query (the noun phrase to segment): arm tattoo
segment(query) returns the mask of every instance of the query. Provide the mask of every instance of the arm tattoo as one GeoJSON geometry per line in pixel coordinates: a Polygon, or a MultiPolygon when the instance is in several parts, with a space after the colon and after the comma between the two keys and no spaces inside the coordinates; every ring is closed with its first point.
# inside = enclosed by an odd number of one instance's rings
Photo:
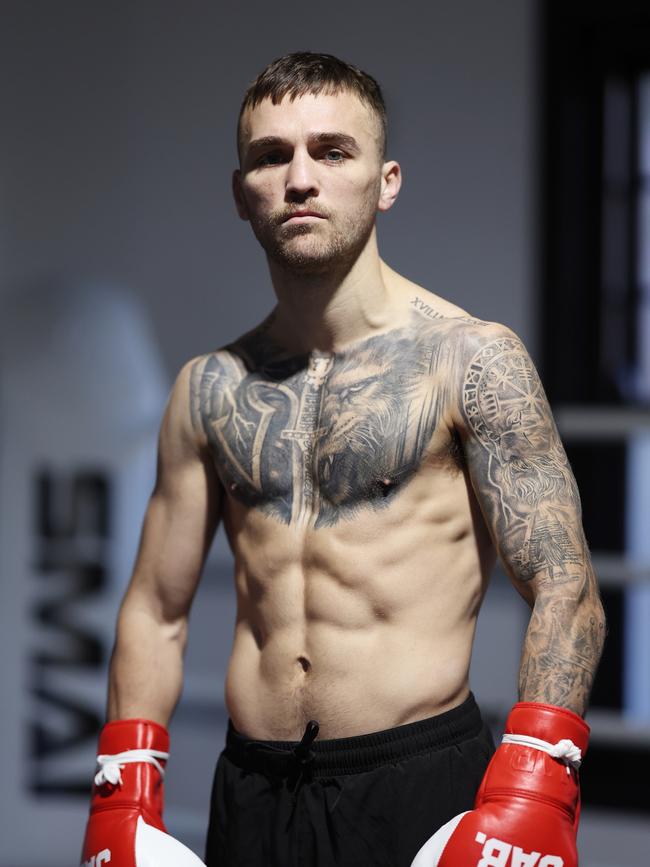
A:
{"type": "Polygon", "coordinates": [[[473,435],[468,447],[474,469],[474,478],[482,505],[497,540],[499,552],[507,565],[511,565],[520,580],[529,580],[543,573],[545,579],[551,581],[574,580],[583,561],[581,533],[576,532],[574,517],[580,517],[580,506],[577,488],[548,407],[541,382],[521,343],[516,338],[504,337],[488,343],[475,354],[467,368],[463,389],[464,413],[473,435]]]}
{"type": "MultiPolygon", "coordinates": [[[[605,627],[601,606],[593,603],[576,609],[576,599],[560,594],[540,594],[537,598],[525,639],[519,674],[519,692],[521,700],[539,701],[569,708],[580,714],[585,712],[596,668],[602,649],[605,627]]],[[[596,585],[592,575],[586,574],[584,579],[585,591],[588,584],[596,585]]]]}
{"type": "Polygon", "coordinates": [[[463,387],[463,410],[470,433],[466,451],[475,489],[504,565],[515,580],[531,584],[536,600],[524,647],[520,676],[520,694],[522,698],[573,707],[583,713],[602,646],[604,622],[582,527],[579,494],[538,375],[521,342],[513,336],[503,336],[484,344],[473,356],[465,372],[463,387]]]}

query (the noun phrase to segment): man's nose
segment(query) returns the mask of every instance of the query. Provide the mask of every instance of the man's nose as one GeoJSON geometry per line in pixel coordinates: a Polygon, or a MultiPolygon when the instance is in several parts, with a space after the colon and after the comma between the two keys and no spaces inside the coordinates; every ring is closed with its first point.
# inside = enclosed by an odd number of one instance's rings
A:
{"type": "Polygon", "coordinates": [[[319,192],[319,184],[316,175],[316,165],[307,152],[295,151],[289,164],[286,178],[285,197],[287,201],[295,201],[317,196],[319,192]]]}

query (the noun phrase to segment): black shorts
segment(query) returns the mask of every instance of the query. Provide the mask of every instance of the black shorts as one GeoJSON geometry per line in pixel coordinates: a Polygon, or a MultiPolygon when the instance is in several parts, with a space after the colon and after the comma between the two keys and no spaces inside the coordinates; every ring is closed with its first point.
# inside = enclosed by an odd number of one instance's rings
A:
{"type": "Polygon", "coordinates": [[[206,858],[207,867],[349,867],[409,867],[424,842],[455,814],[472,808],[476,792],[495,747],[489,730],[484,724],[472,694],[463,704],[445,713],[396,728],[353,737],[308,742],[313,732],[307,730],[302,742],[254,741],[241,735],[229,724],[225,749],[218,760],[212,794],[206,858]]]}

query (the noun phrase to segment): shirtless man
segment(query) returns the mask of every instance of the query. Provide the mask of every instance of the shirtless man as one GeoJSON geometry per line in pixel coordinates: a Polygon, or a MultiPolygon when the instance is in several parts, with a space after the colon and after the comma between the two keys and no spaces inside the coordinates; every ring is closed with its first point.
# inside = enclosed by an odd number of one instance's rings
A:
{"type": "MultiPolygon", "coordinates": [[[[578,748],[585,749],[588,729],[582,720],[604,636],[604,617],[581,523],[578,492],[535,368],[518,337],[503,325],[481,321],[396,273],[378,255],[375,219],[394,204],[402,182],[399,163],[385,158],[386,120],[380,89],[370,76],[328,55],[296,54],[276,60],[255,80],[244,98],[238,131],[240,166],[232,179],[236,204],[266,253],[278,305],[263,323],[230,345],[189,362],[178,376],[161,426],[157,483],[147,511],[137,565],[121,608],[110,675],[108,722],[99,753],[122,754],[119,760],[101,759],[83,863],[146,863],[115,852],[146,832],[161,840],[160,771],[167,755],[166,726],[179,699],[190,606],[215,529],[222,520],[234,555],[237,614],[225,699],[231,721],[213,792],[207,863],[214,865],[412,865],[437,865],[569,865],[575,853],[578,748]],[[501,745],[492,762],[473,812],[474,798],[494,748],[469,688],[468,675],[476,619],[497,554],[532,611],[521,658],[519,697],[506,729],[521,742],[501,745]],[[569,739],[572,749],[548,746],[569,739]]],[[[164,864],[186,864],[176,850],[164,864]]]]}

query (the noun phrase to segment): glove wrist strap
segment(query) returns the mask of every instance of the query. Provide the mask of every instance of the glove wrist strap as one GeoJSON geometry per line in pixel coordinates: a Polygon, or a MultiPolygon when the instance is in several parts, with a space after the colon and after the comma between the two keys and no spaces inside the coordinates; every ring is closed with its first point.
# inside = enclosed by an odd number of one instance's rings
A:
{"type": "Polygon", "coordinates": [[[96,787],[107,783],[114,785],[122,785],[121,772],[126,764],[139,763],[147,763],[153,765],[164,780],[165,770],[160,761],[166,761],[169,757],[169,753],[157,750],[147,749],[134,749],[111,755],[101,754],[97,756],[97,763],[100,768],[94,779],[96,787]]]}
{"type": "Polygon", "coordinates": [[[544,740],[531,736],[516,734],[504,734],[502,738],[502,743],[507,744],[513,744],[535,748],[546,753],[552,757],[563,761],[567,767],[567,773],[569,773],[569,765],[577,771],[581,764],[582,754],[580,748],[575,745],[571,739],[562,739],[554,744],[544,740]]]}

